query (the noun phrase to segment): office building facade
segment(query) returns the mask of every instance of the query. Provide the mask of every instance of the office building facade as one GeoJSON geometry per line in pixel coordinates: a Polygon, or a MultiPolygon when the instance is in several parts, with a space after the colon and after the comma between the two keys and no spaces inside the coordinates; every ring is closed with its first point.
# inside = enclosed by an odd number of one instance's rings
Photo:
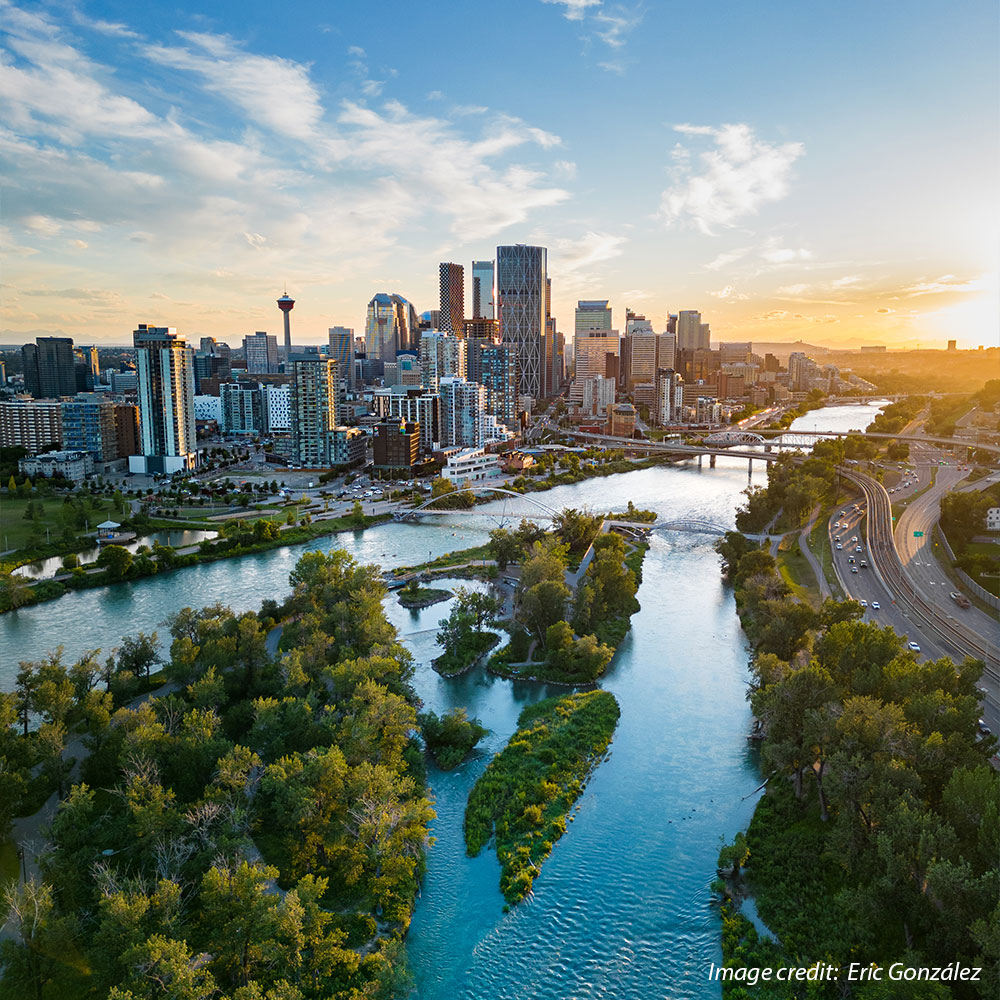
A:
{"type": "Polygon", "coordinates": [[[420,342],[420,363],[422,384],[430,391],[436,391],[442,378],[451,377],[466,378],[467,341],[446,331],[423,331],[420,342]]]}
{"type": "Polygon", "coordinates": [[[378,361],[394,360],[397,351],[417,348],[419,338],[419,323],[415,309],[407,300],[394,293],[377,293],[368,304],[366,318],[365,343],[367,358],[378,361]]]}
{"type": "Polygon", "coordinates": [[[708,325],[702,323],[700,312],[695,310],[682,310],[677,315],[676,344],[678,349],[687,350],[709,349],[710,345],[709,340],[710,335],[708,325]]]}
{"type": "Polygon", "coordinates": [[[497,246],[496,267],[496,293],[500,335],[502,342],[512,345],[517,352],[519,393],[534,399],[542,398],[543,392],[542,338],[546,330],[547,251],[544,247],[521,245],[497,246]]]}
{"type": "Polygon", "coordinates": [[[77,392],[76,360],[72,339],[60,337],[38,337],[34,344],[25,344],[21,350],[26,392],[36,398],[54,398],[73,395],[77,392]]]}
{"type": "Polygon", "coordinates": [[[438,391],[440,403],[441,445],[445,447],[475,448],[482,447],[485,442],[485,431],[484,420],[486,412],[487,392],[483,386],[458,377],[448,377],[441,380],[438,391]]]}
{"type": "Polygon", "coordinates": [[[279,372],[279,356],[276,336],[261,332],[257,332],[252,335],[245,336],[243,341],[247,372],[251,374],[271,374],[279,372]]]}
{"type": "Polygon", "coordinates": [[[385,419],[375,426],[375,433],[373,445],[373,463],[376,468],[391,469],[410,469],[418,463],[420,439],[419,426],[416,422],[403,419],[385,419]]]}
{"type": "Polygon", "coordinates": [[[494,309],[494,261],[473,261],[471,270],[472,278],[472,319],[495,319],[496,315],[494,309]]]}

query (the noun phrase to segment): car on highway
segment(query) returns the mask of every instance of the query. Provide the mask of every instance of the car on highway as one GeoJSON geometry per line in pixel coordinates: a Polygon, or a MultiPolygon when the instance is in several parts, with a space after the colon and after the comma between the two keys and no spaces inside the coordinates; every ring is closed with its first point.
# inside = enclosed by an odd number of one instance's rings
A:
{"type": "Polygon", "coordinates": [[[921,649],[918,643],[911,641],[906,645],[908,649],[915,652],[921,652],[921,649]]]}
{"type": "Polygon", "coordinates": [[[866,560],[862,559],[859,564],[861,568],[868,568],[868,565],[866,560]]]}
{"type": "Polygon", "coordinates": [[[855,548],[855,552],[859,553],[863,551],[863,547],[861,545],[857,545],[855,548]]]}
{"type": "Polygon", "coordinates": [[[971,607],[971,603],[966,596],[958,592],[951,592],[949,596],[953,600],[963,609],[971,607]]]}
{"type": "Polygon", "coordinates": [[[852,574],[856,574],[860,571],[859,570],[857,566],[852,566],[851,568],[851,572],[852,574]]]}
{"type": "Polygon", "coordinates": [[[837,542],[836,547],[838,551],[843,549],[843,544],[837,542]]]}
{"type": "Polygon", "coordinates": [[[857,543],[859,539],[858,540],[858,536],[852,536],[851,541],[853,543],[857,543]]]}
{"type": "Polygon", "coordinates": [[[866,608],[868,607],[868,603],[867,600],[863,599],[859,601],[861,607],[866,608]]]}
{"type": "Polygon", "coordinates": [[[877,601],[872,601],[870,607],[874,610],[880,610],[880,603],[877,601]]]}

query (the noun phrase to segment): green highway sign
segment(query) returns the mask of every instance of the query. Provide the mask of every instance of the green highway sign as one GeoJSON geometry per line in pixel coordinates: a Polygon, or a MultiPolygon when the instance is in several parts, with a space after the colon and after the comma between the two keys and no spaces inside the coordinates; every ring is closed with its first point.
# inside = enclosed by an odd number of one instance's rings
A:
{"type": "Polygon", "coordinates": [[[913,533],[914,537],[922,537],[924,536],[924,532],[922,531],[914,531],[913,533]]]}

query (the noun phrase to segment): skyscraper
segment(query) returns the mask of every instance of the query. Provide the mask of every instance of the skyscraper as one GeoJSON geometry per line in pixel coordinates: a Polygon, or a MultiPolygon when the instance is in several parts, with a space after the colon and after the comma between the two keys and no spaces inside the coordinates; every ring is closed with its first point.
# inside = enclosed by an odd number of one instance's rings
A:
{"type": "Polygon", "coordinates": [[[329,356],[338,362],[338,378],[346,381],[349,388],[353,387],[354,381],[354,329],[339,326],[328,329],[329,343],[329,356]]]}
{"type": "Polygon", "coordinates": [[[574,333],[595,330],[608,331],[612,330],[612,311],[608,304],[608,300],[580,300],[575,311],[575,318],[574,333]]]}
{"type": "Polygon", "coordinates": [[[514,345],[518,362],[519,393],[537,399],[543,396],[542,337],[546,329],[546,313],[547,251],[544,247],[521,245],[497,247],[496,270],[496,288],[499,329],[502,342],[514,345]]]}
{"type": "Polygon", "coordinates": [[[419,340],[419,325],[415,309],[407,300],[397,294],[377,293],[368,304],[366,320],[365,339],[367,357],[374,360],[393,361],[397,351],[416,348],[419,340]]]}
{"type": "Polygon", "coordinates": [[[676,327],[676,345],[678,349],[686,350],[709,349],[708,324],[702,324],[700,312],[695,310],[684,310],[679,312],[676,327]]]}
{"type": "Polygon", "coordinates": [[[76,363],[72,338],[52,337],[38,337],[34,344],[27,344],[22,347],[22,358],[26,392],[37,398],[55,398],[66,395],[74,395],[77,390],[76,363]]]}
{"type": "Polygon", "coordinates": [[[584,383],[587,379],[599,376],[604,378],[608,370],[607,358],[609,354],[618,358],[620,347],[618,330],[583,330],[577,333],[574,340],[574,376],[568,399],[575,404],[582,404],[584,383]]]}
{"type": "Polygon", "coordinates": [[[289,296],[285,291],[282,296],[277,300],[277,304],[283,315],[284,331],[284,356],[287,362],[292,352],[290,328],[290,313],[296,301],[289,296]]]}
{"type": "Polygon", "coordinates": [[[141,454],[129,457],[129,471],[145,473],[171,473],[194,469],[197,462],[194,405],[193,351],[173,328],[159,328],[140,324],[133,334],[137,360],[140,419],[141,454]]]}
{"type": "Polygon", "coordinates": [[[437,391],[441,378],[454,376],[465,378],[467,369],[467,345],[464,339],[442,331],[424,331],[420,341],[421,382],[429,391],[437,391]]]}
{"type": "Polygon", "coordinates": [[[263,332],[257,332],[252,335],[245,336],[243,342],[248,374],[277,373],[279,368],[278,357],[278,351],[276,337],[263,332]]]}
{"type": "Polygon", "coordinates": [[[494,304],[494,261],[472,261],[472,319],[495,319],[494,304]]]}
{"type": "Polygon", "coordinates": [[[440,315],[441,330],[461,337],[463,331],[464,309],[464,268],[459,264],[442,262],[439,267],[440,315]]]}
{"type": "Polygon", "coordinates": [[[291,422],[293,457],[297,465],[308,467],[328,467],[333,464],[333,432],[337,425],[337,362],[316,354],[293,354],[290,359],[292,370],[291,395],[291,422]]]}
{"type": "Polygon", "coordinates": [[[511,345],[492,343],[476,343],[475,347],[479,356],[477,362],[477,377],[470,379],[483,385],[487,389],[486,412],[492,414],[510,429],[515,431],[517,423],[517,362],[516,353],[511,345]]]}
{"type": "Polygon", "coordinates": [[[487,391],[483,386],[458,377],[446,377],[441,380],[439,385],[441,442],[444,447],[482,447],[485,441],[485,422],[487,391]]]}

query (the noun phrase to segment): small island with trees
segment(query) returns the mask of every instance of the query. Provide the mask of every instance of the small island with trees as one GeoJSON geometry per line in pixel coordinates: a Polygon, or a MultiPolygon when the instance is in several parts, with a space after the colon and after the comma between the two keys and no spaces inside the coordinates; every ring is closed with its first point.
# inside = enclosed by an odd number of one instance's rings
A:
{"type": "Polygon", "coordinates": [[[566,829],[566,816],[582,792],[591,771],[601,761],[612,738],[621,711],[615,698],[608,692],[596,690],[543,700],[525,708],[518,718],[518,729],[504,750],[493,759],[470,793],[465,816],[465,837],[468,854],[476,857],[493,838],[501,867],[500,888],[509,904],[517,903],[528,894],[543,862],[566,829]]]}

